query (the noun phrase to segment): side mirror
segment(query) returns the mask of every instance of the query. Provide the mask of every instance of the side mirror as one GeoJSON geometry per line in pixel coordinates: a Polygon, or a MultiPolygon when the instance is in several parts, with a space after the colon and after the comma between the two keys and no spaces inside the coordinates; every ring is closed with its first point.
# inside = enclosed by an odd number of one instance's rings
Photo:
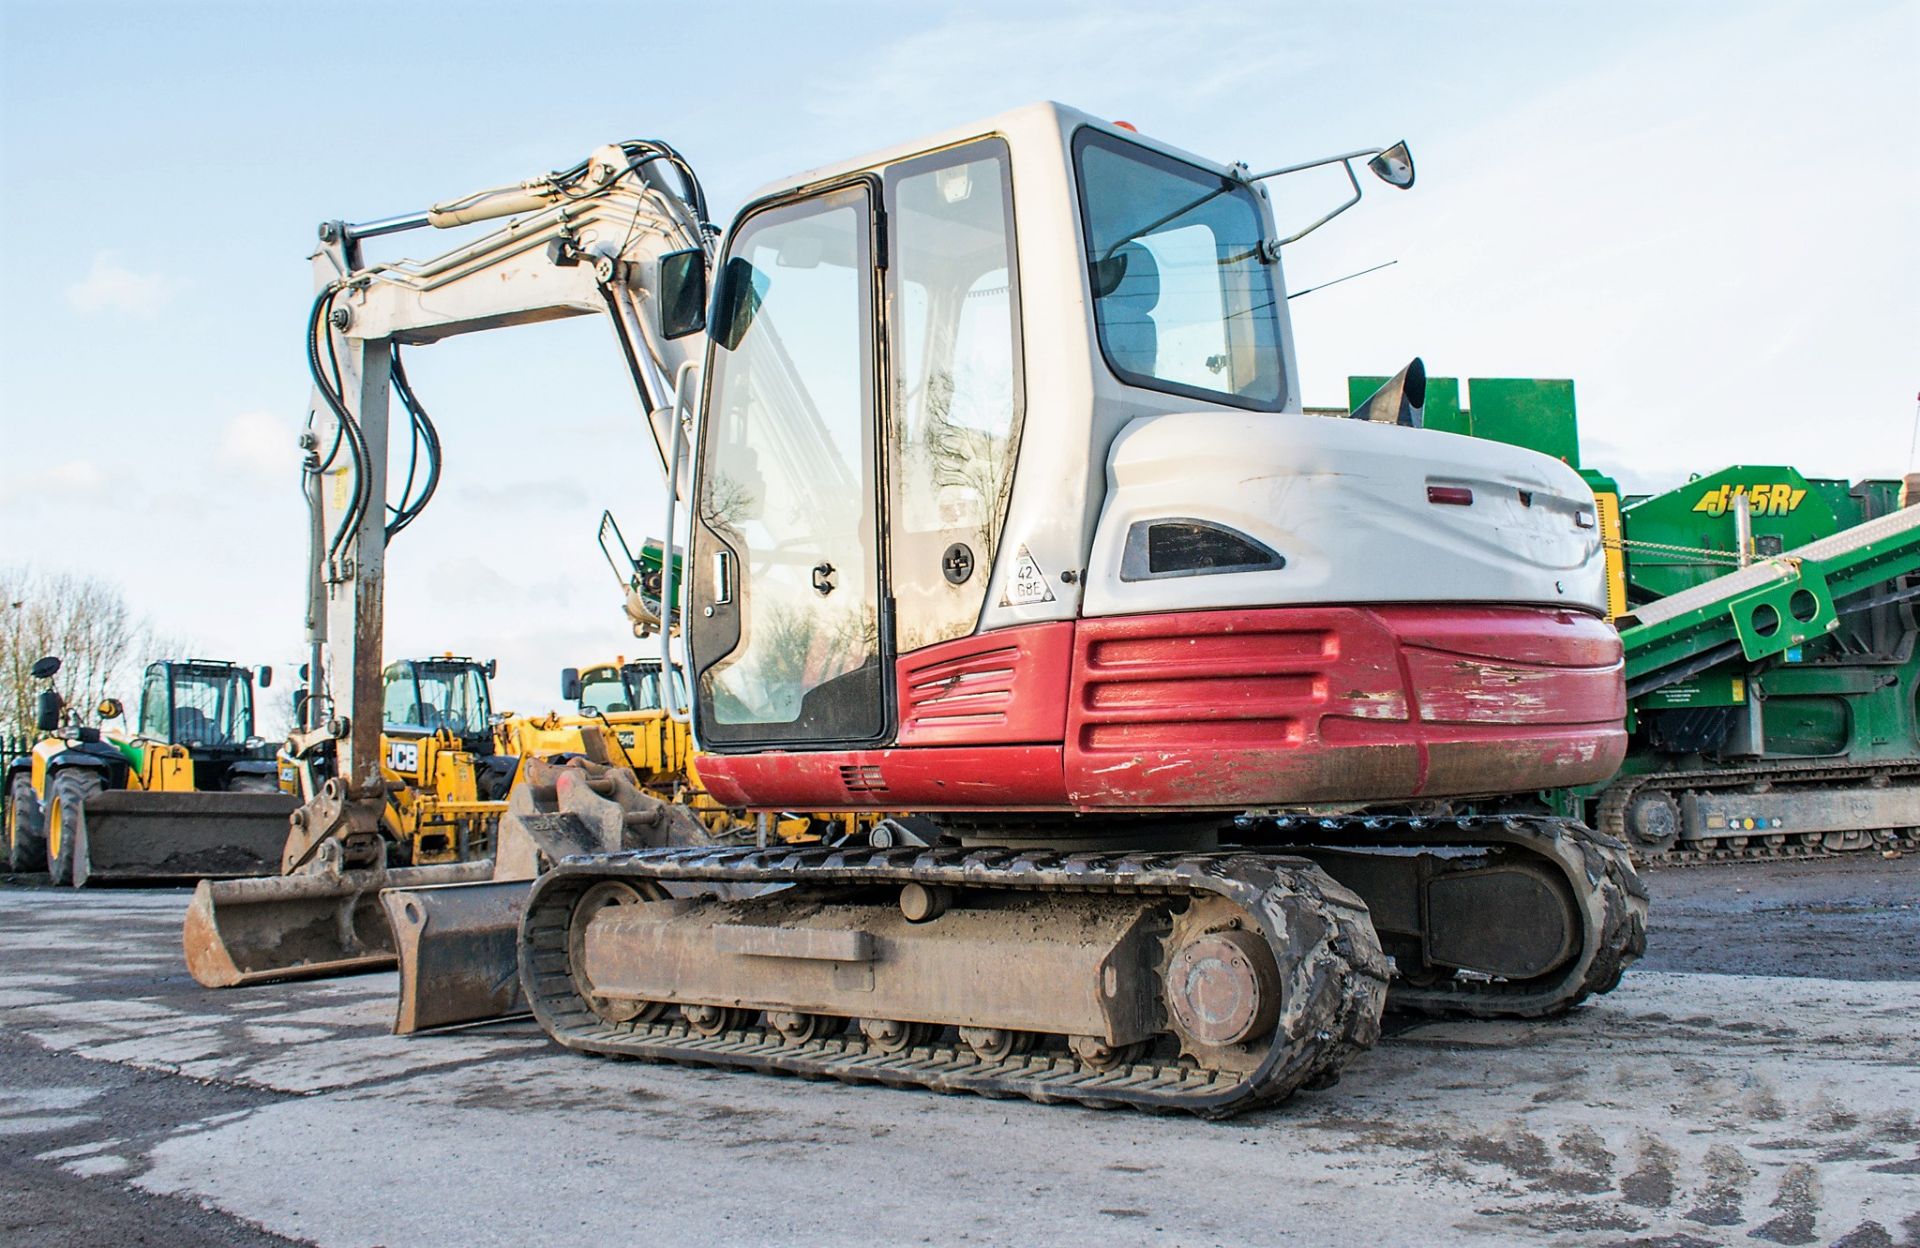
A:
{"type": "Polygon", "coordinates": [[[113,698],[106,698],[99,703],[96,709],[98,717],[103,720],[119,718],[124,712],[123,704],[118,700],[113,698]]]}
{"type": "Polygon", "coordinates": [[[273,674],[273,670],[271,666],[264,665],[258,668],[257,677],[258,686],[264,689],[271,686],[273,674]]]}
{"type": "Polygon", "coordinates": [[[1269,241],[1262,245],[1262,257],[1269,261],[1278,257],[1280,249],[1305,237],[1357,204],[1362,197],[1362,190],[1353,162],[1364,157],[1369,171],[1396,189],[1408,189],[1414,184],[1415,176],[1413,161],[1407,144],[1404,140],[1384,149],[1364,149],[1284,167],[1245,177],[1249,184],[1325,166],[1339,164],[1349,182],[1350,194],[1347,199],[1307,225],[1283,238],[1269,241]]]}
{"type": "Polygon", "coordinates": [[[1415,180],[1415,171],[1409,147],[1404,140],[1385,149],[1371,158],[1367,163],[1369,170],[1389,185],[1399,189],[1411,189],[1415,180]]]}
{"type": "Polygon", "coordinates": [[[1417,357],[1396,375],[1378,389],[1366,401],[1348,414],[1352,418],[1411,427],[1422,427],[1424,422],[1425,373],[1423,360],[1417,357]]]}
{"type": "Polygon", "coordinates": [[[58,692],[49,689],[41,691],[36,700],[36,729],[42,732],[52,732],[58,729],[63,708],[63,701],[58,692]]]}
{"type": "Polygon", "coordinates": [[[728,260],[720,275],[714,302],[713,332],[720,344],[728,351],[737,350],[758,311],[768,280],[745,258],[736,256],[728,260]]]}
{"type": "Polygon", "coordinates": [[[569,667],[561,670],[561,697],[563,701],[576,702],[581,698],[582,686],[578,669],[569,667]]]}
{"type": "Polygon", "coordinates": [[[298,672],[299,679],[303,682],[311,682],[310,669],[310,665],[306,663],[302,663],[299,667],[298,672]]]}
{"type": "Polygon", "coordinates": [[[35,679],[51,679],[60,669],[62,661],[58,656],[46,656],[35,661],[30,668],[31,677],[35,679]]]}
{"type": "Polygon", "coordinates": [[[708,295],[706,254],[700,247],[665,254],[660,259],[658,268],[662,335],[669,340],[706,329],[706,306],[708,295]]]}
{"type": "Polygon", "coordinates": [[[497,674],[498,667],[496,659],[489,659],[484,665],[483,670],[486,677],[490,680],[494,678],[497,674]]]}

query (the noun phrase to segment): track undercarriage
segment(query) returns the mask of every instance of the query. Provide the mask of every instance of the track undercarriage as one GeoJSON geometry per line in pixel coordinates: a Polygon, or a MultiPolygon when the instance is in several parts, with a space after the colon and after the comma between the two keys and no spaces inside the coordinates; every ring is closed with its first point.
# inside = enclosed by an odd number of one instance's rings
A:
{"type": "Polygon", "coordinates": [[[1920,851],[1920,764],[1857,764],[1816,760],[1803,763],[1768,762],[1752,766],[1659,771],[1621,778],[1601,792],[1594,823],[1604,832],[1631,845],[1636,856],[1649,864],[1678,865],[1731,861],[1764,861],[1867,852],[1920,851]]]}
{"type": "Polygon", "coordinates": [[[1566,820],[1346,818],[1245,820],[1222,832],[1223,847],[1202,852],[1117,852],[963,847],[672,850],[570,857],[536,883],[521,926],[521,982],[540,1024],[561,1044],[589,1052],[993,1095],[1228,1116],[1328,1082],[1377,1038],[1385,1007],[1477,1016],[1548,1016],[1611,987],[1644,946],[1646,901],[1620,844],[1566,820]],[[686,895],[725,884],[734,897],[686,895]]]}

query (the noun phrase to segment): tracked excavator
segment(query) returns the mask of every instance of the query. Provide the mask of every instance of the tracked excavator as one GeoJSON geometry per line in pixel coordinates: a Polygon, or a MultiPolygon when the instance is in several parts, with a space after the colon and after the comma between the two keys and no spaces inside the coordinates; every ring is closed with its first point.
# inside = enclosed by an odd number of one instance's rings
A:
{"type": "Polygon", "coordinates": [[[518,930],[520,989],[546,1033],[576,1051],[994,1095],[1227,1116],[1330,1081],[1377,1036],[1384,1007],[1482,1017],[1551,1015],[1613,986],[1644,945],[1646,901],[1621,844],[1566,817],[1422,815],[1422,802],[1598,782],[1624,753],[1621,642],[1607,622],[1593,494],[1568,466],[1527,450],[1420,428],[1419,388],[1400,378],[1352,421],[1304,415],[1281,269],[1286,248],[1360,200],[1364,170],[1403,189],[1414,177],[1403,143],[1256,173],[1045,103],[768,185],[718,232],[691,167],[664,142],[613,144],[556,173],[382,222],[323,225],[311,338],[322,415],[315,446],[346,446],[347,489],[319,492],[325,513],[323,670],[338,712],[340,772],[295,832],[338,882],[380,883],[360,849],[376,815],[383,527],[366,489],[385,479],[386,415],[399,349],[449,336],[571,315],[604,316],[629,370],[668,481],[665,551],[689,533],[684,578],[664,559],[660,600],[681,610],[699,773],[718,799],[747,809],[911,810],[850,844],[592,851],[561,856],[532,886],[518,930]],[[1348,198],[1302,230],[1277,229],[1266,182],[1318,165],[1345,172],[1348,198]],[[392,231],[491,220],[495,230],[428,262],[367,262],[361,243],[392,231]]]}

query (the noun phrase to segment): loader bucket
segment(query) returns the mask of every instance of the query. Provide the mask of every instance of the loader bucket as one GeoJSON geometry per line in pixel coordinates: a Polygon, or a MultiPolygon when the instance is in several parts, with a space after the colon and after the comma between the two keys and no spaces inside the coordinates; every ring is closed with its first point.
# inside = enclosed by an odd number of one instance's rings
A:
{"type": "Polygon", "coordinates": [[[401,990],[393,1031],[402,1034],[528,1012],[519,981],[517,943],[521,916],[532,882],[524,880],[387,888],[380,895],[390,921],[398,957],[401,990]]]}
{"type": "Polygon", "coordinates": [[[490,860],[462,864],[228,880],[203,880],[196,888],[183,926],[186,962],[195,980],[205,987],[230,987],[280,980],[356,974],[391,968],[396,964],[392,934],[378,898],[382,888],[485,880],[492,872],[490,860]]]}
{"type": "Polygon", "coordinates": [[[190,883],[207,878],[223,879],[277,874],[296,799],[286,794],[266,793],[108,791],[87,798],[74,828],[73,882],[77,885],[122,881],[190,883]]]}

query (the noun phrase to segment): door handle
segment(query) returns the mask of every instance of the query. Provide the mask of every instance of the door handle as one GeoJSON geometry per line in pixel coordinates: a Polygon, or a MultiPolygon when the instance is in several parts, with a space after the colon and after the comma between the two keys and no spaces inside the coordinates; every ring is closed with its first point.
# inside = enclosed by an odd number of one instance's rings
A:
{"type": "Polygon", "coordinates": [[[835,574],[835,569],[831,563],[823,562],[812,568],[812,586],[823,597],[832,593],[836,587],[832,579],[835,574]]]}
{"type": "Polygon", "coordinates": [[[731,604],[734,594],[732,553],[723,549],[714,552],[712,603],[715,605],[731,604]]]}

